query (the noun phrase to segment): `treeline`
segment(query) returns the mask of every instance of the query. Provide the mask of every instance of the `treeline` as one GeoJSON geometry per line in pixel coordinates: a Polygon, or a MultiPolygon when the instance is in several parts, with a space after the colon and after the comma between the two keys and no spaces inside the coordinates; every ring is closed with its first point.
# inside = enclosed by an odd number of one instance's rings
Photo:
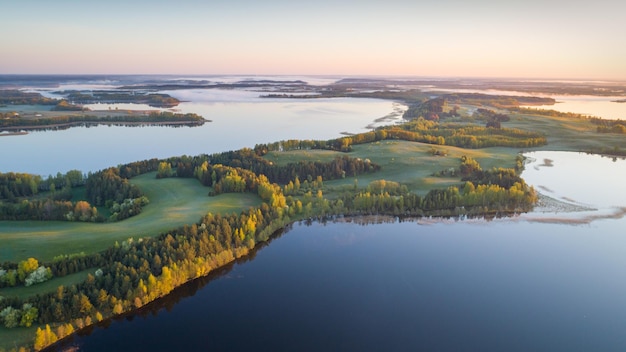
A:
{"type": "Polygon", "coordinates": [[[255,152],[260,155],[272,151],[304,150],[309,149],[320,149],[350,152],[353,145],[371,143],[386,140],[401,140],[439,145],[446,145],[473,149],[497,146],[523,148],[534,147],[547,144],[547,140],[543,134],[510,128],[495,128],[449,122],[441,123],[419,118],[400,125],[380,128],[374,131],[339,138],[326,141],[306,140],[288,140],[255,146],[255,152]]]}
{"type": "Polygon", "coordinates": [[[595,118],[591,118],[590,121],[597,126],[597,132],[602,133],[607,133],[626,134],[626,121],[620,120],[610,120],[595,118]]]}
{"type": "Polygon", "coordinates": [[[60,100],[52,109],[52,111],[86,111],[90,109],[86,108],[85,108],[79,105],[72,104],[70,103],[66,100],[60,100]]]}
{"type": "Polygon", "coordinates": [[[368,186],[366,190],[360,192],[355,196],[343,196],[343,205],[349,213],[406,216],[434,216],[483,215],[499,213],[511,213],[522,212],[530,210],[537,200],[536,192],[526,184],[515,169],[504,169],[500,168],[484,171],[474,159],[463,156],[459,170],[465,182],[462,187],[452,186],[445,189],[437,189],[429,191],[424,197],[410,192],[404,187],[397,183],[383,180],[375,181],[368,186]]]}
{"type": "Polygon", "coordinates": [[[498,108],[515,108],[521,105],[552,105],[556,103],[555,99],[551,98],[527,96],[490,95],[478,93],[452,93],[444,96],[445,99],[454,104],[469,104],[477,106],[490,106],[498,108]]]}
{"type": "Polygon", "coordinates": [[[41,192],[53,191],[58,190],[67,189],[84,185],[86,180],[86,176],[78,170],[71,170],[64,174],[59,173],[55,176],[50,175],[45,180],[42,176],[25,173],[18,173],[12,172],[4,173],[0,173],[0,200],[16,201],[19,197],[31,197],[41,192]]]}
{"type": "Polygon", "coordinates": [[[6,173],[0,174],[0,199],[5,200],[0,202],[0,220],[41,220],[84,221],[89,222],[118,221],[140,213],[142,209],[149,201],[137,186],[131,184],[128,179],[120,176],[119,168],[114,167],[94,173],[89,173],[86,177],[79,171],[73,170],[64,175],[59,173],[56,177],[50,176],[45,180],[40,176],[22,173],[6,173]],[[86,200],[72,201],[73,195],[71,188],[85,186],[86,200]],[[111,211],[111,216],[107,219],[98,213],[96,206],[106,206],[111,211]],[[35,198],[40,192],[47,192],[43,195],[35,198]]]}
{"type": "Polygon", "coordinates": [[[432,121],[438,121],[445,118],[452,117],[458,117],[459,115],[458,111],[459,107],[456,105],[449,109],[448,100],[444,97],[438,97],[416,104],[410,105],[408,109],[403,113],[403,118],[409,120],[420,118],[432,121]]]}
{"type": "Polygon", "coordinates": [[[626,122],[620,119],[614,120],[605,119],[589,115],[566,112],[561,112],[552,110],[525,108],[515,108],[509,110],[521,113],[554,117],[561,117],[577,119],[586,119],[596,126],[596,131],[599,133],[607,133],[626,134],[626,122]]]}
{"type": "Polygon", "coordinates": [[[48,199],[32,199],[30,200],[23,200],[18,203],[0,203],[0,220],[29,220],[50,221],[54,220],[63,221],[104,222],[106,219],[99,215],[96,207],[91,206],[91,204],[85,201],[80,201],[76,202],[48,199]]]}
{"type": "Polygon", "coordinates": [[[389,127],[375,131],[329,141],[332,149],[347,151],[351,150],[350,146],[354,144],[369,143],[389,139],[395,139],[441,145],[446,145],[473,149],[498,146],[507,147],[520,147],[524,148],[544,145],[548,142],[543,135],[518,129],[504,128],[494,128],[456,123],[441,123],[420,119],[416,119],[401,125],[389,127]]]}
{"type": "Polygon", "coordinates": [[[46,281],[53,276],[51,269],[39,264],[39,262],[34,258],[28,258],[28,259],[20,262],[15,266],[8,263],[8,265],[4,267],[0,267],[0,288],[5,287],[11,287],[20,285],[29,286],[46,281]]]}
{"type": "Polygon", "coordinates": [[[60,93],[67,93],[66,98],[73,103],[82,104],[105,103],[127,103],[146,104],[155,107],[163,107],[168,108],[177,106],[180,102],[179,100],[167,94],[159,93],[152,93],[148,94],[126,91],[93,91],[88,94],[77,91],[72,91],[60,93]]]}
{"type": "MultiPolygon", "coordinates": [[[[61,286],[54,292],[29,298],[10,297],[0,301],[0,310],[10,310],[17,313],[10,320],[21,319],[18,307],[34,307],[37,315],[33,320],[41,324],[54,324],[54,329],[47,327],[37,331],[34,344],[36,349],[40,349],[73,331],[113,315],[119,314],[141,306],[168,293],[176,287],[190,280],[207,274],[211,271],[246,254],[259,241],[266,241],[272,233],[290,222],[285,206],[277,208],[264,203],[260,208],[241,213],[223,216],[208,214],[197,224],[186,226],[158,237],[135,241],[128,240],[99,254],[82,257],[84,261],[99,268],[94,275],[89,275],[85,282],[67,287],[61,286]]],[[[3,319],[2,323],[6,325],[7,321],[3,319]]]]}
{"type": "Polygon", "coordinates": [[[138,214],[142,211],[143,207],[149,203],[148,199],[137,186],[130,183],[128,179],[120,176],[120,167],[112,167],[107,169],[91,174],[86,183],[86,196],[88,201],[98,206],[106,206],[111,211],[110,221],[119,221],[138,214]]]}
{"type": "Polygon", "coordinates": [[[403,117],[408,120],[420,118],[435,121],[442,119],[459,116],[458,110],[460,104],[468,104],[476,106],[489,106],[497,108],[505,108],[513,110],[525,110],[518,107],[521,105],[553,105],[556,101],[551,98],[516,96],[511,96],[489,95],[477,93],[453,93],[447,94],[421,102],[410,104],[403,117]]]}
{"type": "Polygon", "coordinates": [[[510,121],[510,116],[505,114],[495,112],[495,111],[488,109],[478,108],[473,114],[473,118],[480,119],[486,121],[486,127],[490,127],[500,129],[502,122],[510,121]]]}
{"type": "Polygon", "coordinates": [[[87,179],[92,175],[86,177],[79,170],[72,170],[65,174],[59,173],[55,176],[50,175],[45,181],[41,176],[23,173],[0,173],[0,220],[51,220],[101,222],[105,220],[91,204],[83,200],[71,201],[74,196],[72,188],[84,186],[87,179]]]}
{"type": "MultiPolygon", "coordinates": [[[[208,214],[194,224],[184,226],[156,237],[125,241],[97,254],[61,256],[47,266],[54,275],[62,276],[90,268],[98,268],[83,283],[60,287],[56,291],[31,297],[8,297],[0,301],[0,311],[9,310],[13,321],[29,314],[29,320],[47,325],[37,331],[34,343],[36,350],[48,345],[78,329],[104,319],[142,306],[190,280],[207,274],[211,271],[248,253],[257,243],[265,241],[277,230],[296,220],[355,214],[387,214],[404,216],[477,214],[522,211],[532,204],[534,192],[521,181],[507,187],[512,173],[495,171],[494,175],[486,173],[470,158],[463,159],[461,165],[468,165],[462,172],[475,181],[466,181],[462,189],[451,187],[445,190],[434,190],[422,197],[409,192],[406,187],[396,183],[382,180],[372,182],[365,191],[331,200],[324,198],[321,187],[322,178],[317,174],[313,182],[319,187],[314,194],[311,189],[302,192],[296,191],[299,180],[297,176],[284,187],[269,181],[266,176],[238,167],[209,163],[210,156],[172,158],[167,161],[144,161],[104,170],[95,179],[100,185],[110,182],[125,190],[127,180],[120,174],[136,174],[149,170],[159,169],[163,163],[176,163],[176,170],[183,170],[181,175],[191,175],[223,192],[256,192],[263,201],[261,206],[237,214],[223,215],[208,214]],[[199,166],[192,167],[199,160],[204,160],[199,166]]],[[[113,186],[97,188],[100,202],[106,202],[113,197],[128,197],[113,186]]],[[[318,169],[332,169],[342,164],[330,162],[318,169]]],[[[236,160],[237,153],[229,153],[230,157],[223,155],[221,161],[236,160]]],[[[3,267],[14,268],[15,264],[5,263],[3,267]]]]}
{"type": "Polygon", "coordinates": [[[557,117],[562,117],[580,119],[590,119],[594,118],[597,119],[596,117],[589,115],[585,115],[576,113],[568,112],[562,112],[550,109],[531,108],[515,107],[511,107],[507,110],[523,114],[557,117]]]}
{"type": "Polygon", "coordinates": [[[147,115],[125,115],[109,116],[103,117],[86,115],[78,116],[59,116],[30,119],[15,118],[0,120],[0,128],[19,127],[25,127],[38,128],[56,125],[88,123],[143,123],[147,124],[154,123],[182,123],[197,124],[204,123],[206,120],[199,115],[192,113],[183,114],[168,112],[152,112],[147,115]]]}
{"type": "Polygon", "coordinates": [[[29,92],[25,92],[18,90],[4,90],[0,89],[0,105],[56,105],[58,101],[55,99],[43,97],[40,93],[29,92]]]}
{"type": "MultiPolygon", "coordinates": [[[[254,149],[244,148],[240,150],[192,157],[187,156],[165,159],[165,164],[160,166],[162,170],[157,177],[175,176],[180,177],[196,177],[206,186],[211,186],[221,180],[222,176],[215,166],[227,166],[260,175],[264,175],[271,183],[286,184],[297,177],[302,180],[309,180],[321,177],[326,180],[348,177],[379,170],[380,166],[366,159],[353,158],[346,155],[337,157],[329,162],[307,161],[301,161],[284,165],[278,165],[263,157],[266,153],[280,147],[276,144],[256,145],[254,149]]],[[[159,162],[151,161],[150,166],[159,169],[159,162]]],[[[307,141],[301,141],[304,145],[307,141]]],[[[129,167],[131,173],[133,168],[129,167]]]]}

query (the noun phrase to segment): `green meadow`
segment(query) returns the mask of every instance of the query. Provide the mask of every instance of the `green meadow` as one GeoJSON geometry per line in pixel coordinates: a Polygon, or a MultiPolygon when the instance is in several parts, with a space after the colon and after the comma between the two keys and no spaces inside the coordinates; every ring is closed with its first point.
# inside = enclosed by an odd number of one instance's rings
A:
{"type": "Polygon", "coordinates": [[[208,196],[210,189],[201,185],[197,180],[177,178],[156,179],[155,173],[148,173],[132,179],[131,182],[139,186],[150,201],[141,214],[119,222],[105,223],[64,222],[60,221],[0,221],[0,262],[9,261],[16,262],[32,256],[42,262],[51,261],[55,256],[82,252],[91,253],[103,250],[130,237],[136,238],[157,235],[183,225],[198,222],[200,218],[208,212],[219,213],[237,212],[260,204],[260,199],[255,195],[246,193],[224,194],[213,197],[208,196]]]}
{"type": "MultiPolygon", "coordinates": [[[[205,213],[232,213],[260,205],[261,201],[258,196],[248,193],[228,193],[209,198],[210,188],[202,186],[196,179],[182,178],[157,179],[154,171],[129,180],[140,188],[150,201],[140,214],[118,222],[105,223],[22,221],[0,221],[0,263],[6,261],[17,262],[33,256],[43,263],[52,261],[55,256],[79,253],[92,253],[100,251],[131,237],[136,238],[159,235],[181,226],[198,222],[205,213]]],[[[438,176],[443,170],[458,169],[462,155],[471,157],[479,162],[483,169],[498,167],[511,168],[515,166],[517,157],[521,152],[537,150],[590,151],[624,147],[624,134],[598,133],[595,126],[589,120],[528,114],[511,114],[511,119],[503,126],[545,133],[549,145],[525,150],[499,147],[476,149],[469,149],[396,140],[385,140],[367,144],[355,145],[349,155],[355,158],[368,159],[382,167],[378,172],[335,180],[324,180],[324,195],[328,198],[335,198],[346,192],[367,187],[370,182],[383,179],[400,183],[407,186],[413,192],[422,195],[433,189],[460,184],[459,177],[438,176]]],[[[92,268],[81,272],[58,278],[30,287],[15,287],[0,289],[0,296],[14,296],[25,297],[54,290],[61,285],[66,286],[81,282],[96,269],[92,268]]],[[[344,153],[325,150],[299,150],[269,153],[264,157],[279,165],[305,160],[326,162],[344,153]]],[[[35,327],[8,330],[0,327],[0,349],[10,349],[31,340],[35,327]]],[[[74,189],[74,199],[85,198],[84,189],[74,189]]],[[[101,213],[107,216],[107,211],[103,209],[101,213]]]]}

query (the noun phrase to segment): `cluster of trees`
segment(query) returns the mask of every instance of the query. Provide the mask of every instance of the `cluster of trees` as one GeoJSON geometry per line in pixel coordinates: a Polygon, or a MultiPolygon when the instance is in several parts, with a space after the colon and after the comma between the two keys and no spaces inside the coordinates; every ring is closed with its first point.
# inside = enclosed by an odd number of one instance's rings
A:
{"type": "Polygon", "coordinates": [[[85,201],[79,201],[75,203],[70,201],[58,200],[49,199],[33,199],[23,200],[17,203],[0,203],[0,220],[45,220],[74,221],[103,222],[105,219],[99,215],[97,209],[85,201]]]}
{"type": "Polygon", "coordinates": [[[44,97],[39,93],[30,92],[26,92],[19,90],[0,90],[0,104],[3,105],[57,105],[57,101],[58,100],[44,97]]]}
{"type": "Polygon", "coordinates": [[[555,99],[551,98],[523,96],[492,95],[477,93],[453,93],[445,95],[445,97],[450,103],[461,104],[468,104],[476,106],[491,106],[497,108],[516,108],[522,105],[552,105],[556,103],[555,99]]]}
{"type": "MultiPolygon", "coordinates": [[[[259,241],[266,241],[271,234],[291,221],[286,204],[272,207],[265,202],[261,207],[237,214],[219,215],[207,214],[196,224],[185,226],[157,237],[135,241],[128,240],[99,254],[60,259],[54,266],[57,271],[69,262],[81,262],[83,266],[96,266],[100,268],[83,283],[66,287],[61,286],[54,292],[25,299],[20,297],[11,297],[0,301],[0,310],[15,309],[28,304],[38,310],[36,321],[42,324],[53,324],[53,328],[49,326],[36,332],[35,347],[39,349],[66,335],[68,331],[72,331],[107,317],[139,307],[170,292],[174,288],[192,279],[205,275],[212,270],[246,254],[259,241]]],[[[77,266],[72,270],[81,270],[77,266]]],[[[280,187],[273,189],[280,192],[280,187]]],[[[292,202],[294,211],[297,207],[292,202]]]]}
{"type": "Polygon", "coordinates": [[[621,157],[625,157],[626,155],[626,149],[624,149],[620,148],[616,146],[612,148],[608,147],[595,148],[592,150],[588,151],[588,153],[593,154],[598,154],[605,155],[614,156],[613,160],[615,161],[617,160],[617,156],[621,157]]]}
{"type": "Polygon", "coordinates": [[[42,192],[73,188],[81,186],[85,184],[85,177],[79,170],[71,170],[64,174],[59,173],[55,176],[50,175],[45,179],[38,175],[23,173],[16,173],[12,172],[4,173],[0,173],[0,200],[5,199],[5,200],[14,201],[21,197],[30,197],[42,192]]]}
{"type": "Polygon", "coordinates": [[[167,112],[152,112],[147,115],[127,115],[105,116],[107,117],[84,115],[58,116],[27,119],[16,118],[0,120],[0,127],[9,128],[9,127],[20,128],[44,128],[48,126],[69,125],[88,124],[111,123],[134,123],[149,124],[154,123],[165,124],[169,123],[174,124],[179,124],[181,123],[193,125],[204,123],[206,120],[199,115],[192,113],[183,114],[167,112]]]}
{"type": "Polygon", "coordinates": [[[72,202],[73,195],[72,188],[83,186],[87,180],[79,170],[72,170],[65,174],[59,173],[55,176],[50,175],[45,181],[41,176],[22,173],[0,173],[0,220],[43,220],[96,221],[105,221],[98,214],[97,209],[84,201],[72,202]]]}
{"type": "Polygon", "coordinates": [[[9,306],[0,311],[0,324],[7,328],[22,327],[30,327],[36,320],[38,316],[38,310],[30,304],[26,303],[20,308],[14,308],[9,306]]]}
{"type": "MultiPolygon", "coordinates": [[[[281,141],[269,144],[262,144],[255,146],[254,153],[261,156],[270,151],[279,151],[317,149],[321,149],[350,152],[353,145],[369,143],[385,140],[404,140],[439,145],[446,145],[473,149],[498,146],[511,147],[532,147],[544,145],[548,142],[544,135],[519,129],[501,128],[501,122],[507,121],[507,115],[493,113],[489,115],[487,126],[470,125],[450,122],[444,123],[426,120],[422,118],[412,120],[404,124],[385,127],[372,131],[325,141],[303,140],[293,140],[281,141]]],[[[486,112],[491,111],[482,109],[486,112]]]]}
{"type": "Polygon", "coordinates": [[[89,202],[98,206],[106,206],[111,211],[110,221],[119,221],[140,213],[145,205],[149,203],[148,198],[144,196],[140,189],[136,186],[130,183],[127,178],[120,177],[120,171],[121,167],[113,167],[91,174],[88,178],[86,184],[86,196],[89,202]]]}
{"type": "Polygon", "coordinates": [[[90,110],[81,106],[69,103],[67,100],[61,100],[51,109],[54,111],[83,111],[90,110]]]}
{"type": "Polygon", "coordinates": [[[486,120],[486,127],[488,127],[500,129],[502,122],[510,121],[510,116],[505,114],[495,112],[495,111],[488,109],[479,108],[474,112],[473,117],[482,120],[486,120]]]}
{"type": "Polygon", "coordinates": [[[34,258],[28,258],[28,259],[20,262],[16,265],[12,265],[11,263],[6,263],[6,269],[0,268],[0,287],[11,287],[20,285],[29,286],[46,281],[53,276],[51,269],[39,264],[39,262],[34,258]]]}
{"type": "Polygon", "coordinates": [[[607,133],[626,134],[626,121],[620,120],[608,120],[595,118],[591,118],[591,122],[597,126],[597,132],[602,133],[607,133]]]}
{"type": "Polygon", "coordinates": [[[511,107],[507,110],[523,114],[535,115],[555,117],[561,117],[575,119],[598,119],[590,115],[585,115],[576,113],[568,112],[562,112],[550,109],[531,108],[515,107],[511,107]]]}
{"type": "Polygon", "coordinates": [[[544,145],[548,142],[543,135],[518,129],[504,128],[494,128],[456,123],[440,123],[419,118],[401,125],[382,128],[376,131],[368,132],[348,137],[344,137],[328,141],[325,149],[350,151],[353,144],[369,143],[389,139],[402,140],[441,145],[446,145],[473,149],[498,146],[509,147],[520,147],[524,148],[544,145]]]}
{"type": "Polygon", "coordinates": [[[448,216],[465,214],[482,215],[498,212],[514,213],[529,210],[537,201],[536,192],[519,177],[515,169],[505,169],[501,168],[484,171],[474,159],[464,156],[461,160],[461,165],[458,173],[462,175],[465,182],[462,187],[452,186],[445,189],[430,190],[424,197],[409,192],[405,187],[393,182],[382,180],[372,182],[366,189],[355,196],[344,196],[342,205],[351,212],[358,214],[383,214],[411,216],[440,215],[448,216]]]}
{"type": "MultiPolygon", "coordinates": [[[[271,145],[257,145],[254,149],[244,148],[240,150],[192,157],[186,156],[171,158],[160,161],[152,161],[148,163],[150,167],[156,167],[151,171],[158,170],[157,177],[175,176],[180,177],[194,177],[200,180],[203,185],[210,186],[217,184],[228,169],[224,169],[225,166],[237,169],[240,174],[247,172],[266,176],[270,183],[286,184],[298,177],[301,180],[312,180],[320,176],[326,180],[338,179],[376,171],[381,167],[367,159],[353,158],[346,155],[338,157],[329,162],[309,161],[302,161],[282,165],[278,165],[262,156],[279,145],[273,144],[271,145]],[[219,166],[219,170],[214,168],[219,166]]],[[[134,166],[121,166],[120,169],[134,169],[134,166]]]]}
{"type": "MultiPolygon", "coordinates": [[[[470,158],[462,159],[463,174],[469,178],[461,191],[458,187],[432,191],[424,196],[415,195],[398,183],[382,180],[372,182],[364,191],[332,199],[323,198],[323,174],[335,178],[376,170],[377,166],[370,162],[345,156],[326,163],[295,163],[280,167],[265,160],[257,151],[268,150],[264,147],[234,152],[159,160],[153,159],[114,167],[89,175],[86,182],[87,197],[93,204],[108,204],[119,207],[141,197],[141,192],[125,178],[151,171],[181,177],[195,177],[216,192],[255,192],[263,201],[262,205],[237,214],[221,215],[208,214],[194,224],[184,226],[152,238],[125,241],[99,253],[87,255],[81,254],[62,256],[47,264],[49,273],[59,277],[90,268],[94,270],[83,283],[59,287],[56,291],[31,297],[8,297],[0,301],[0,310],[13,317],[35,316],[32,320],[47,326],[36,331],[35,348],[43,348],[75,330],[114,315],[140,307],[190,280],[201,276],[247,253],[258,243],[267,241],[273,233],[295,220],[350,214],[437,215],[480,214],[497,211],[520,211],[531,204],[533,192],[520,179],[510,185],[513,176],[507,171],[484,171],[470,158]],[[290,178],[283,188],[263,173],[251,169],[266,170],[276,181],[290,178]]],[[[3,263],[6,273],[13,269],[17,273],[21,264],[3,263]]],[[[376,139],[377,131],[372,133],[376,139]]]]}
{"type": "Polygon", "coordinates": [[[551,105],[555,103],[555,99],[549,98],[514,96],[504,96],[490,95],[475,93],[455,93],[444,95],[421,102],[411,104],[402,117],[408,120],[420,118],[433,121],[438,121],[445,118],[459,117],[459,104],[468,104],[476,106],[492,106],[498,108],[503,108],[518,109],[520,105],[551,105]]]}
{"type": "Polygon", "coordinates": [[[403,117],[408,120],[419,118],[421,118],[432,121],[438,121],[441,119],[460,116],[458,111],[460,106],[456,105],[450,108],[448,104],[448,100],[445,96],[431,99],[421,103],[412,105],[404,112],[403,117]]]}
{"type": "Polygon", "coordinates": [[[76,91],[72,91],[65,97],[74,103],[82,104],[105,103],[127,103],[146,104],[155,107],[162,107],[169,108],[177,106],[180,102],[179,100],[167,94],[157,93],[152,93],[148,94],[125,91],[119,91],[115,92],[111,91],[94,91],[89,94],[76,91]]]}
{"type": "Polygon", "coordinates": [[[98,206],[104,205],[111,206],[113,202],[122,202],[126,199],[132,199],[141,197],[143,195],[140,189],[136,186],[131,184],[128,179],[120,176],[120,168],[116,167],[111,167],[92,174],[88,177],[86,184],[86,196],[88,201],[98,206]]]}
{"type": "Polygon", "coordinates": [[[354,197],[343,198],[343,205],[351,214],[382,214],[400,216],[442,216],[475,215],[485,215],[497,213],[510,213],[528,211],[536,201],[536,195],[533,190],[521,184],[516,184],[508,189],[495,184],[477,186],[468,181],[461,190],[456,186],[452,186],[446,189],[439,189],[431,190],[423,197],[409,192],[396,194],[385,192],[374,193],[369,191],[360,192],[354,197]]]}
{"type": "MultiPolygon", "coordinates": [[[[19,113],[18,113],[14,111],[10,111],[8,112],[0,112],[0,119],[6,120],[10,119],[19,118],[19,113]]],[[[4,105],[0,104],[0,108],[1,107],[4,105]]]]}

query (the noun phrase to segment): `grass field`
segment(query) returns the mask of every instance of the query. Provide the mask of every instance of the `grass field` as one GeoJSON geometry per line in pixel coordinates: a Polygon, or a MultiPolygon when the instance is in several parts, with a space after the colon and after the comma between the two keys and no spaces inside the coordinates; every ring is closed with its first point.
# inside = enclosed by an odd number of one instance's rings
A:
{"type": "Polygon", "coordinates": [[[505,123],[505,127],[517,128],[544,133],[547,137],[548,145],[533,149],[565,151],[588,151],[593,149],[619,147],[624,147],[626,144],[626,136],[624,135],[609,133],[596,133],[596,127],[589,120],[583,119],[563,117],[551,117],[538,115],[522,114],[511,114],[511,121],[505,123]]]}
{"type": "Polygon", "coordinates": [[[130,237],[139,237],[154,236],[182,225],[196,223],[206,212],[223,213],[237,212],[260,204],[260,199],[254,194],[225,194],[214,197],[208,197],[209,188],[204,187],[195,179],[170,178],[157,180],[154,172],[131,179],[131,182],[137,184],[150,200],[150,204],[146,206],[141,214],[119,222],[98,224],[97,223],[24,221],[0,221],[0,262],[22,260],[32,256],[41,261],[50,261],[54,256],[81,252],[90,253],[102,250],[112,245],[117,241],[122,241],[130,237]]]}
{"type": "MultiPolygon", "coordinates": [[[[433,145],[413,142],[388,140],[378,142],[353,146],[353,151],[347,154],[348,156],[369,159],[383,168],[378,172],[356,176],[359,188],[365,188],[371,181],[383,179],[402,183],[418,194],[424,194],[433,189],[459,184],[461,178],[441,177],[431,176],[441,170],[459,167],[461,156],[466,155],[478,160],[483,168],[500,167],[514,167],[517,151],[509,148],[489,148],[474,150],[445,146],[435,146],[434,148],[447,151],[447,156],[433,156],[430,152],[433,145]]],[[[265,157],[280,165],[301,160],[320,161],[329,161],[346,153],[322,150],[307,150],[303,151],[271,152],[265,157]]],[[[354,185],[355,177],[348,177],[341,180],[325,181],[326,195],[333,191],[354,185]]]]}
{"type": "MultiPolygon", "coordinates": [[[[101,250],[119,241],[132,237],[154,236],[184,224],[194,223],[208,211],[219,213],[237,211],[260,204],[259,198],[250,194],[225,194],[215,197],[207,197],[209,189],[202,186],[196,180],[172,178],[157,180],[153,172],[130,180],[143,190],[151,202],[140,215],[115,223],[96,224],[86,223],[19,221],[0,221],[0,261],[19,261],[31,256],[43,261],[50,261],[55,255],[82,252],[90,253],[101,250]]],[[[350,178],[325,182],[325,194],[332,197],[334,192],[338,192],[354,186],[355,181],[359,188],[364,188],[372,181],[382,179],[399,182],[418,194],[424,194],[434,188],[440,188],[459,183],[459,178],[435,177],[431,175],[442,170],[459,167],[461,155],[470,156],[477,160],[485,170],[494,167],[514,167],[516,155],[523,150],[512,148],[465,149],[447,146],[434,146],[434,148],[447,151],[447,156],[434,156],[429,152],[433,145],[401,141],[388,140],[367,144],[355,145],[348,155],[370,160],[382,166],[382,171],[350,178]]],[[[624,135],[597,133],[593,124],[584,119],[553,117],[524,114],[511,114],[511,120],[504,126],[545,133],[548,138],[548,145],[529,149],[582,151],[600,148],[610,148],[624,145],[625,139],[624,135]]],[[[323,150],[302,150],[283,152],[271,152],[265,157],[272,161],[281,164],[303,160],[328,161],[343,153],[323,150]]]]}
{"type": "MultiPolygon", "coordinates": [[[[54,256],[81,252],[90,253],[97,252],[130,237],[155,236],[182,225],[196,223],[206,212],[221,213],[237,212],[262,203],[256,195],[246,193],[238,194],[225,194],[215,197],[208,197],[209,188],[204,187],[195,179],[170,178],[157,180],[154,172],[131,179],[143,190],[150,201],[141,214],[119,222],[101,224],[68,222],[0,221],[0,263],[6,261],[19,261],[33,256],[42,262],[50,261],[54,256]]],[[[554,150],[583,151],[602,148],[623,147],[626,143],[625,135],[597,133],[594,125],[587,120],[522,114],[511,114],[511,120],[503,126],[545,133],[548,139],[548,145],[524,150],[513,148],[496,148],[468,149],[411,142],[390,140],[354,146],[348,156],[369,159],[383,167],[381,171],[338,180],[324,180],[324,195],[332,199],[356,183],[359,188],[365,188],[371,181],[383,179],[404,184],[412,191],[422,195],[433,189],[460,184],[460,178],[432,176],[439,171],[459,167],[461,156],[465,155],[476,159],[485,170],[494,167],[511,168],[515,166],[515,159],[519,152],[535,150],[554,150]],[[430,152],[432,148],[445,151],[447,156],[435,156],[430,152]]],[[[53,290],[60,285],[69,285],[83,280],[92,269],[61,278],[55,278],[41,285],[1,289],[0,295],[22,297],[53,290]]],[[[280,165],[303,160],[318,161],[329,161],[345,153],[322,150],[302,150],[267,153],[266,158],[280,165]]],[[[35,328],[10,330],[0,327],[0,348],[8,349],[32,339],[35,328]]],[[[75,199],[84,196],[84,189],[76,190],[75,199]]]]}
{"type": "Polygon", "coordinates": [[[32,296],[38,293],[45,292],[50,292],[56,290],[58,286],[68,286],[73,284],[77,284],[84,281],[89,273],[94,274],[96,269],[92,268],[62,277],[54,278],[39,284],[33,285],[28,287],[24,286],[9,287],[0,289],[0,296],[9,297],[13,296],[22,297],[22,298],[32,296]]]}

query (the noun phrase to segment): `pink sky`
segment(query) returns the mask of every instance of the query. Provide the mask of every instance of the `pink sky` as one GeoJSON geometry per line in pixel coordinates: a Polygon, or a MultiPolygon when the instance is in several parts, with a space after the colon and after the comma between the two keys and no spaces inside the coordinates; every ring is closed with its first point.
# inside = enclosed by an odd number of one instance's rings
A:
{"type": "Polygon", "coordinates": [[[321,1],[304,4],[278,0],[265,2],[239,1],[213,3],[185,0],[175,3],[152,1],[116,1],[88,2],[35,0],[4,3],[0,19],[0,73],[130,73],[213,74],[300,74],[395,75],[607,79],[626,80],[626,46],[622,43],[626,30],[626,5],[614,2],[579,5],[571,2],[565,9],[551,2],[526,1],[517,3],[494,4],[485,1],[467,2],[448,0],[429,5],[397,0],[382,2],[354,1],[321,1]]]}

